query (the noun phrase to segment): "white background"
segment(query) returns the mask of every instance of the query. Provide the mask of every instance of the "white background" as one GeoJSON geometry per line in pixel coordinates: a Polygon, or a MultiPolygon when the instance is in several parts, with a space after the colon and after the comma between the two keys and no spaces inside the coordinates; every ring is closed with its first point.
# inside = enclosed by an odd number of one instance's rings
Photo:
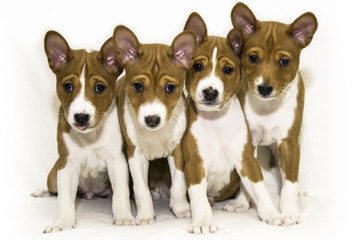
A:
{"type": "Polygon", "coordinates": [[[48,30],[56,30],[64,36],[72,48],[100,49],[104,41],[112,35],[115,26],[122,24],[130,28],[142,43],[162,43],[171,44],[173,38],[181,32],[188,16],[195,10],[206,20],[209,35],[226,36],[231,27],[230,13],[237,0],[207,1],[203,0],[149,1],[132,0],[124,1],[74,1],[17,1],[0,2],[0,115],[0,151],[1,231],[13,239],[18,236],[24,239],[63,239],[82,238],[93,239],[148,238],[160,239],[215,238],[254,239],[266,237],[272,239],[314,238],[355,233],[359,213],[359,157],[358,153],[359,119],[358,95],[360,91],[359,38],[359,11],[355,1],[316,1],[312,0],[292,1],[249,0],[245,2],[259,20],[271,20],[289,23],[306,11],[313,11],[318,19],[319,27],[311,44],[302,52],[300,68],[305,79],[306,91],[304,119],[301,140],[301,159],[300,182],[302,192],[307,192],[309,196],[300,198],[299,203],[302,214],[302,221],[300,225],[287,228],[269,227],[258,220],[253,210],[237,214],[227,213],[214,209],[214,220],[220,229],[217,234],[205,237],[194,237],[187,234],[186,229],[191,219],[174,219],[167,209],[167,202],[155,203],[158,218],[154,225],[141,227],[116,227],[111,225],[110,200],[81,201],[77,203],[78,212],[77,229],[66,232],[48,235],[41,234],[42,229],[54,220],[57,214],[56,198],[36,199],[29,197],[33,190],[45,187],[47,174],[57,158],[56,131],[57,112],[59,105],[55,92],[55,77],[49,68],[43,48],[43,37],[48,30]]]}

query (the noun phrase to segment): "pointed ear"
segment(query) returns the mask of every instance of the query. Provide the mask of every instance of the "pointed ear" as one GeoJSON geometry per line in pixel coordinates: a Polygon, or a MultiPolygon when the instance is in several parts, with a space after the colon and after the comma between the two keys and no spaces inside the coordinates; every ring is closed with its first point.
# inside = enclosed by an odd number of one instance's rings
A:
{"type": "Polygon", "coordinates": [[[196,35],[198,47],[202,43],[207,39],[207,29],[206,25],[204,21],[198,13],[194,12],[190,14],[184,28],[184,31],[189,30],[190,30],[194,31],[196,35]]]}
{"type": "Polygon", "coordinates": [[[116,53],[116,49],[114,47],[112,38],[109,38],[103,45],[99,53],[102,61],[103,65],[108,72],[115,76],[119,76],[122,72],[123,68],[120,64],[117,59],[116,53]]]}
{"type": "Polygon", "coordinates": [[[308,45],[309,45],[317,29],[318,24],[316,18],[314,14],[310,12],[308,12],[303,14],[299,17],[291,24],[289,28],[288,33],[296,44],[300,45],[300,47],[304,48],[308,45]]]}
{"type": "Polygon", "coordinates": [[[233,7],[231,14],[231,18],[233,26],[242,30],[245,38],[246,37],[247,37],[254,33],[257,29],[256,29],[258,24],[256,23],[258,22],[251,10],[244,4],[244,3],[240,2],[233,7]]]}
{"type": "Polygon", "coordinates": [[[45,36],[44,41],[44,46],[45,52],[47,56],[49,65],[53,72],[56,73],[67,65],[69,60],[69,56],[70,48],[68,44],[64,38],[58,33],[55,31],[48,31],[45,36]]]}
{"type": "Polygon", "coordinates": [[[227,38],[227,39],[234,52],[239,56],[242,48],[243,42],[243,38],[242,33],[236,28],[234,28],[228,33],[227,38]]]}
{"type": "Polygon", "coordinates": [[[172,55],[174,60],[178,66],[183,67],[187,69],[191,66],[192,62],[192,58],[195,51],[197,47],[197,42],[195,33],[192,31],[183,31],[185,32],[180,33],[174,40],[171,46],[172,53],[170,54],[172,55]]]}
{"type": "Polygon", "coordinates": [[[139,41],[135,35],[131,30],[126,27],[122,25],[120,25],[115,28],[113,36],[113,43],[117,53],[117,58],[120,64],[124,65],[128,63],[132,64],[136,59],[138,56],[138,52],[140,45],[139,41]]]}

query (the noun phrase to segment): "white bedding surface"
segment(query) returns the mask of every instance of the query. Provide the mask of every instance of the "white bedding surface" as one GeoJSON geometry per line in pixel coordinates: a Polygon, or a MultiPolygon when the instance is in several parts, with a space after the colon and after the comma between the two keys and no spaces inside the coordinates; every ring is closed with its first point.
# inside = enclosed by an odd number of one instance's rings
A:
{"type": "MultiPolygon", "coordinates": [[[[259,220],[254,209],[238,213],[230,213],[220,210],[225,203],[218,203],[213,207],[214,221],[219,227],[218,233],[204,236],[192,236],[186,231],[192,219],[176,219],[169,210],[167,200],[155,201],[156,223],[147,226],[119,227],[112,225],[111,203],[109,199],[77,200],[77,229],[51,234],[42,234],[44,227],[52,223],[57,215],[56,197],[36,199],[29,196],[32,191],[46,186],[46,176],[57,158],[56,129],[59,104],[55,90],[55,77],[49,68],[43,48],[43,38],[48,30],[57,30],[65,37],[72,48],[98,49],[111,36],[116,25],[123,24],[133,30],[142,43],[158,42],[169,44],[182,29],[189,14],[194,11],[198,11],[208,25],[208,34],[226,36],[231,27],[230,12],[237,1],[178,0],[174,1],[158,0],[147,1],[135,0],[123,1],[119,0],[99,1],[73,0],[51,1],[42,0],[26,1],[17,0],[0,3],[0,53],[0,140],[0,186],[1,196],[0,201],[1,231],[2,239],[180,239],[328,239],[332,237],[356,239],[360,212],[359,183],[358,175],[360,164],[358,151],[359,121],[358,92],[360,88],[358,56],[359,52],[358,9],[355,1],[315,1],[311,0],[295,1],[268,0],[244,1],[260,20],[274,20],[290,23],[307,10],[314,12],[319,22],[319,27],[311,44],[302,52],[300,67],[304,77],[306,90],[304,115],[301,138],[300,192],[308,195],[299,197],[299,207],[301,214],[301,224],[289,227],[279,227],[269,226],[259,220]]],[[[270,176],[266,180],[270,190],[277,193],[273,180],[270,176]]]]}

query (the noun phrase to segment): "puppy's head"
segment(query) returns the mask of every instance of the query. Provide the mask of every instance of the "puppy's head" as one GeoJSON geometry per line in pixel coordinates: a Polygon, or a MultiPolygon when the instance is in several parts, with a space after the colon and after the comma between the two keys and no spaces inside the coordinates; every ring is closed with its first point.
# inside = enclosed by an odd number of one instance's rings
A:
{"type": "Polygon", "coordinates": [[[113,38],[119,62],[125,67],[126,73],[126,93],[129,99],[134,113],[139,123],[147,129],[154,130],[158,129],[164,126],[172,116],[175,107],[182,94],[186,70],[191,66],[193,53],[196,47],[196,38],[193,32],[187,31],[180,34],[174,39],[171,46],[159,44],[141,44],[133,32],[124,26],[119,26],[115,29],[113,38]]]}
{"type": "Polygon", "coordinates": [[[271,99],[276,97],[286,90],[288,85],[295,77],[298,71],[300,54],[301,50],[306,47],[310,43],[317,28],[317,21],[315,15],[309,12],[305,13],[299,17],[292,23],[288,25],[276,22],[261,22],[257,20],[251,10],[244,3],[237,3],[233,9],[231,15],[233,26],[242,30],[245,40],[241,56],[241,60],[245,75],[244,78],[247,81],[250,91],[262,99],[271,99]]]}
{"type": "Polygon", "coordinates": [[[193,30],[196,34],[199,47],[195,53],[194,58],[194,62],[192,68],[188,71],[186,81],[186,88],[190,97],[198,109],[208,111],[220,110],[235,93],[239,85],[240,77],[240,63],[238,55],[242,46],[242,36],[240,31],[236,29],[231,30],[226,38],[207,36],[207,29],[205,23],[199,14],[193,12],[189,17],[185,25],[184,30],[193,30]]]}
{"type": "Polygon", "coordinates": [[[54,31],[49,31],[44,38],[45,50],[51,70],[56,74],[57,82],[56,86],[57,90],[57,94],[61,102],[61,108],[66,120],[71,127],[79,132],[89,132],[95,128],[101,121],[114,99],[115,93],[115,83],[117,78],[123,70],[116,58],[116,52],[113,46],[112,38],[105,42],[100,51],[95,51],[75,50],[71,49],[65,39],[58,33],[54,31]]]}

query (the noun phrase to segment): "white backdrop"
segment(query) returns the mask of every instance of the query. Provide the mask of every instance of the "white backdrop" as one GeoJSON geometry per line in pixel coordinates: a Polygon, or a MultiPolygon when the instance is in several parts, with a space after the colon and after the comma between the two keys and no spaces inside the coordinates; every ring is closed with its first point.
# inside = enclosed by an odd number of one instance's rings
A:
{"type": "MultiPolygon", "coordinates": [[[[196,238],[187,234],[186,229],[191,219],[175,219],[168,211],[166,201],[155,202],[157,217],[155,225],[140,227],[116,227],[111,225],[110,200],[78,201],[77,208],[78,213],[77,228],[67,232],[45,235],[40,234],[43,228],[54,220],[57,214],[56,198],[32,199],[29,194],[34,190],[45,187],[47,174],[57,158],[56,131],[57,112],[59,105],[55,92],[55,77],[49,68],[43,48],[43,37],[48,30],[56,30],[64,36],[72,48],[99,49],[112,34],[116,25],[123,24],[130,28],[142,43],[156,42],[170,44],[175,36],[181,32],[188,16],[192,11],[198,11],[205,21],[210,35],[226,36],[231,27],[230,13],[237,0],[208,1],[204,0],[150,1],[131,0],[93,1],[78,0],[46,1],[12,1],[0,3],[0,64],[1,154],[1,215],[3,233],[30,239],[70,239],[74,238],[101,239],[117,239],[124,237],[155,239],[164,238],[178,239],[196,238]]],[[[360,159],[356,151],[359,132],[358,101],[359,81],[359,31],[355,23],[359,19],[355,1],[288,1],[246,0],[247,4],[259,20],[273,20],[289,23],[306,11],[313,11],[318,19],[319,27],[311,44],[303,50],[300,67],[306,82],[306,100],[301,140],[300,188],[302,192],[308,192],[308,197],[301,197],[299,203],[303,220],[300,225],[287,228],[271,227],[259,222],[253,209],[239,214],[226,213],[219,210],[222,205],[218,204],[214,209],[215,221],[221,229],[217,234],[205,237],[196,237],[200,239],[218,238],[236,238],[254,239],[265,237],[272,239],[329,236],[348,234],[355,230],[354,225],[359,215],[358,172],[360,159]]]]}

